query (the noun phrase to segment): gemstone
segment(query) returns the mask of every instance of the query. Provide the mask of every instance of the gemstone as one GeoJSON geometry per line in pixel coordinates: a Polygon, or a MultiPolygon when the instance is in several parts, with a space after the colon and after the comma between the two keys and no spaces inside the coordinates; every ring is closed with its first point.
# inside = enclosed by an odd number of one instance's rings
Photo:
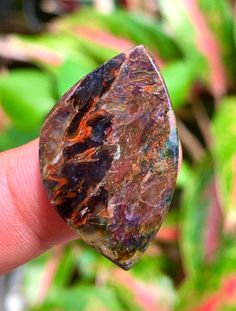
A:
{"type": "Polygon", "coordinates": [[[42,128],[40,140],[40,167],[44,184],[51,202],[61,216],[78,235],[82,239],[102,254],[127,271],[139,259],[155,236],[170,205],[176,181],[178,161],[178,138],[174,115],[166,87],[154,60],[143,46],[137,46],[113,58],[80,80],[62,97],[49,114],[42,128]]]}

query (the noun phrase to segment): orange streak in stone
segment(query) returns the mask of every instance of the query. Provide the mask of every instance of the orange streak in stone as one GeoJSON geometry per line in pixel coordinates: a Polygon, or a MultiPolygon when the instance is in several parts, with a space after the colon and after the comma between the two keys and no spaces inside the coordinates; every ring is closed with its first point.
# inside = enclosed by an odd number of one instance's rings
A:
{"type": "Polygon", "coordinates": [[[67,183],[67,179],[63,177],[58,177],[50,176],[50,180],[51,180],[55,181],[59,183],[59,188],[60,188],[66,184],[67,183]]]}
{"type": "Polygon", "coordinates": [[[72,217],[73,221],[73,225],[76,227],[78,227],[87,223],[88,215],[88,214],[83,217],[82,219],[78,220],[78,219],[76,220],[78,213],[76,213],[74,214],[73,212],[72,217]]]}
{"type": "Polygon", "coordinates": [[[143,90],[146,92],[151,93],[155,91],[156,89],[156,85],[154,84],[152,85],[148,85],[143,87],[143,90]]]}
{"type": "Polygon", "coordinates": [[[76,197],[77,193],[75,192],[68,192],[67,196],[65,197],[69,198],[73,198],[76,197]]]}
{"type": "MultiPolygon", "coordinates": [[[[73,142],[84,142],[87,138],[91,136],[92,132],[92,127],[88,125],[88,122],[93,120],[98,116],[104,116],[104,112],[101,110],[99,111],[97,111],[89,115],[90,114],[85,115],[81,120],[81,121],[77,130],[76,136],[72,137],[73,138],[68,138],[68,141],[73,142]]],[[[94,104],[93,104],[90,110],[93,108],[94,104]]],[[[95,100],[94,102],[96,102],[95,100]]]]}
{"type": "Polygon", "coordinates": [[[67,184],[67,178],[63,177],[59,177],[51,176],[48,178],[53,181],[55,181],[59,183],[57,187],[57,189],[54,194],[53,199],[54,200],[60,192],[60,190],[63,186],[67,184]]]}
{"type": "Polygon", "coordinates": [[[85,159],[88,160],[90,160],[92,156],[96,153],[97,149],[98,148],[91,148],[83,152],[83,155],[85,155],[85,159]]]}
{"type": "Polygon", "coordinates": [[[88,118],[86,115],[86,117],[82,119],[79,125],[79,130],[76,135],[75,137],[67,139],[69,140],[67,141],[74,142],[83,142],[91,135],[92,131],[91,126],[88,126],[87,123],[88,122],[88,118]]]}

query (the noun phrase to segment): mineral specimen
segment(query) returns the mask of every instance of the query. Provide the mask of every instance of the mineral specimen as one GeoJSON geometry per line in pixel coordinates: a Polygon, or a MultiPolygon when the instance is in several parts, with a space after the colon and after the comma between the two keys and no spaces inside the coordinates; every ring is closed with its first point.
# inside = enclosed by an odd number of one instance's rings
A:
{"type": "Polygon", "coordinates": [[[50,201],[56,208],[58,212],[71,227],[85,241],[105,256],[124,269],[129,269],[140,257],[156,234],[171,202],[176,180],[178,161],[178,139],[174,115],[165,85],[154,61],[143,46],[138,46],[128,51],[120,54],[93,71],[77,83],[62,97],[49,114],[42,128],[40,140],[40,166],[44,184],[47,190],[50,201]]]}

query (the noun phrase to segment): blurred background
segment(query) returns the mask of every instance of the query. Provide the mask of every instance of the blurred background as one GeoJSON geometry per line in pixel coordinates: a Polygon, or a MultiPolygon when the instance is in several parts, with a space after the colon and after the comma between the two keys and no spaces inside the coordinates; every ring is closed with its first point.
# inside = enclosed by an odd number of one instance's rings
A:
{"type": "Polygon", "coordinates": [[[118,53],[138,44],[143,44],[151,51],[160,67],[168,88],[176,115],[184,156],[171,209],[158,235],[138,264],[129,272],[122,271],[82,242],[74,242],[66,246],[59,246],[22,267],[0,278],[0,311],[38,310],[123,311],[167,311],[176,310],[201,311],[236,310],[236,86],[236,9],[234,1],[226,0],[84,0],[0,0],[0,151],[20,145],[38,136],[40,127],[46,115],[57,100],[70,86],[94,68],[118,53]]]}

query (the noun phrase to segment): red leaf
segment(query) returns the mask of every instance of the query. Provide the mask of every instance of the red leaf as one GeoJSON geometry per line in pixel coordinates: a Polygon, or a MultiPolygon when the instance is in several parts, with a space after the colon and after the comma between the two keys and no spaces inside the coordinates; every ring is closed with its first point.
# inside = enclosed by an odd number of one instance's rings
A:
{"type": "Polygon", "coordinates": [[[232,275],[230,276],[229,276],[223,280],[219,289],[218,292],[211,295],[206,298],[202,305],[191,311],[215,311],[219,310],[219,307],[226,304],[232,304],[236,299],[236,275],[232,275]]]}
{"type": "Polygon", "coordinates": [[[174,227],[166,226],[162,226],[159,231],[156,237],[156,239],[161,241],[168,242],[176,242],[178,240],[179,236],[179,232],[178,228],[173,226],[174,227]]]}
{"type": "Polygon", "coordinates": [[[204,249],[205,259],[208,262],[212,261],[215,257],[216,252],[218,249],[220,242],[219,240],[222,227],[222,214],[217,192],[216,183],[215,179],[213,179],[211,183],[209,185],[204,194],[206,197],[211,198],[210,203],[211,204],[209,207],[208,212],[205,229],[204,235],[204,241],[205,241],[204,245],[205,251],[204,249]]]}
{"type": "Polygon", "coordinates": [[[133,46],[132,42],[126,39],[114,36],[106,31],[90,27],[84,26],[78,26],[74,28],[75,35],[76,34],[80,36],[80,37],[93,42],[101,45],[104,47],[110,48],[119,51],[127,50],[133,46]]]}

